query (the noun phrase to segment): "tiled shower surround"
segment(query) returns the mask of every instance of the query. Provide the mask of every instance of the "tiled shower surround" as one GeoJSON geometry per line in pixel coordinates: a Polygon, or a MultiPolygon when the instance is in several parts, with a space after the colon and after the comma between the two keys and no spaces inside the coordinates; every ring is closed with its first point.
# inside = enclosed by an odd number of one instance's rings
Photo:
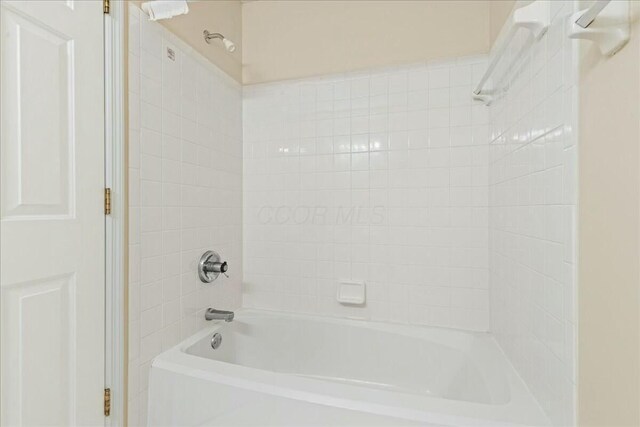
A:
{"type": "Polygon", "coordinates": [[[488,253],[488,109],[470,98],[473,83],[479,79],[486,66],[486,57],[480,56],[246,87],[244,91],[244,305],[250,307],[397,322],[443,326],[485,331],[489,326],[488,253]],[[362,307],[340,305],[336,300],[336,287],[341,280],[366,281],[367,303],[362,307]]]}
{"type": "Polygon", "coordinates": [[[204,309],[210,306],[222,309],[233,309],[241,306],[242,260],[242,171],[241,86],[198,55],[158,24],[151,23],[138,8],[131,6],[129,17],[129,269],[129,396],[128,408],[129,426],[145,426],[149,366],[153,357],[205,326],[204,309]],[[221,276],[211,285],[202,284],[197,278],[197,262],[201,254],[210,249],[217,250],[230,265],[229,278],[221,276]],[[167,48],[173,49],[175,60],[168,58],[167,48]]]}
{"type": "Polygon", "coordinates": [[[541,40],[533,42],[521,31],[493,75],[499,91],[489,108],[471,98],[470,93],[488,64],[485,55],[241,87],[159,26],[148,23],[134,6],[130,12],[130,154],[130,233],[129,426],[145,425],[149,362],[155,355],[202,327],[206,306],[232,310],[239,306],[492,332],[555,426],[575,425],[576,256],[577,66],[575,43],[565,36],[565,21],[576,5],[569,1],[552,1],[552,25],[541,40]],[[195,262],[206,249],[219,250],[230,265],[230,278],[220,277],[212,287],[198,283],[195,262]],[[367,294],[364,306],[340,305],[336,300],[337,285],[344,280],[365,281],[367,294]],[[167,58],[167,46],[174,50],[175,62],[167,58]],[[523,42],[530,45],[519,55],[523,42]]]}
{"type": "Polygon", "coordinates": [[[525,32],[515,42],[495,73],[502,89],[509,87],[504,96],[498,96],[491,106],[491,150],[489,172],[490,196],[489,200],[490,252],[491,330],[555,426],[574,426],[576,352],[576,263],[577,147],[577,77],[576,42],[566,37],[567,17],[573,12],[574,1],[551,1],[552,24],[543,38],[535,43],[518,60],[514,56],[527,41],[525,32]]]}

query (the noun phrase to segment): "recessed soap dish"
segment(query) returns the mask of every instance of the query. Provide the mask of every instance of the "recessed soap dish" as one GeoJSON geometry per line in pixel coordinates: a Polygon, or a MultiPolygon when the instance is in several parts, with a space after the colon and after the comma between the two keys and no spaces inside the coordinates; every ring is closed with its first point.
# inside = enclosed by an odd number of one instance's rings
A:
{"type": "Polygon", "coordinates": [[[342,304],[353,305],[363,305],[366,299],[365,296],[365,282],[361,281],[343,281],[338,284],[337,291],[337,301],[342,304]]]}

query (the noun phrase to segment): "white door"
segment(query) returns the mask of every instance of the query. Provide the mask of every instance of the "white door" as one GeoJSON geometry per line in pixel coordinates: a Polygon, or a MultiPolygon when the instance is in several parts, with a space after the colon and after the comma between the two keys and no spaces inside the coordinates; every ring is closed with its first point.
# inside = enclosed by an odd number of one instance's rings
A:
{"type": "Polygon", "coordinates": [[[93,0],[39,1],[28,0],[0,2],[0,117],[0,298],[1,370],[0,425],[5,426],[71,426],[104,425],[103,406],[104,368],[105,239],[103,202],[104,176],[104,120],[103,21],[102,2],[93,0]]]}

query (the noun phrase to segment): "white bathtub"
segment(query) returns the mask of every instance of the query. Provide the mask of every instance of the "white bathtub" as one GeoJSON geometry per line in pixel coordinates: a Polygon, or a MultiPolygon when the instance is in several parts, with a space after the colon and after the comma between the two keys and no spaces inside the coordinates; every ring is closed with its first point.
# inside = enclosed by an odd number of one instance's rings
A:
{"type": "Polygon", "coordinates": [[[259,426],[274,425],[304,426],[440,425],[455,426],[548,425],[547,419],[490,335],[459,332],[450,330],[248,310],[240,310],[232,323],[213,322],[212,326],[157,357],[152,364],[149,395],[149,426],[259,426]],[[224,337],[221,346],[215,350],[210,346],[212,335],[217,332],[224,337]]]}

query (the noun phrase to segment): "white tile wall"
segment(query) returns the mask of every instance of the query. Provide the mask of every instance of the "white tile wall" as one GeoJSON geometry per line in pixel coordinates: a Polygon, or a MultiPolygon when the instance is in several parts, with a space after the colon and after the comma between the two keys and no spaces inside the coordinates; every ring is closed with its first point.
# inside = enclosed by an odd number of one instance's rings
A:
{"type": "Polygon", "coordinates": [[[244,133],[244,306],[450,327],[485,331],[489,326],[488,255],[488,108],[471,102],[472,83],[479,79],[487,60],[482,56],[294,81],[244,87],[244,133]],[[368,286],[366,307],[347,307],[336,303],[336,285],[340,279],[365,280],[368,286]]]}
{"type": "Polygon", "coordinates": [[[148,21],[143,12],[130,5],[129,20],[129,207],[130,272],[129,286],[129,426],[146,425],[146,406],[149,363],[154,356],[192,334],[204,324],[204,309],[209,306],[233,310],[241,305],[242,261],[242,100],[242,88],[159,25],[148,21]],[[216,249],[230,264],[230,278],[221,277],[211,285],[201,284],[197,278],[196,264],[199,257],[206,249],[216,249]],[[167,57],[166,48],[175,50],[175,62],[167,57]]]}
{"type": "Polygon", "coordinates": [[[575,425],[576,303],[576,219],[577,187],[576,83],[577,69],[575,43],[566,37],[566,17],[572,13],[574,5],[572,1],[552,1],[551,5],[553,22],[546,35],[532,46],[523,57],[514,62],[513,56],[524,42],[525,33],[513,44],[508,56],[496,71],[501,88],[509,87],[506,95],[497,99],[491,107],[491,151],[489,172],[490,194],[490,233],[491,330],[554,424],[558,426],[575,425]]]}

